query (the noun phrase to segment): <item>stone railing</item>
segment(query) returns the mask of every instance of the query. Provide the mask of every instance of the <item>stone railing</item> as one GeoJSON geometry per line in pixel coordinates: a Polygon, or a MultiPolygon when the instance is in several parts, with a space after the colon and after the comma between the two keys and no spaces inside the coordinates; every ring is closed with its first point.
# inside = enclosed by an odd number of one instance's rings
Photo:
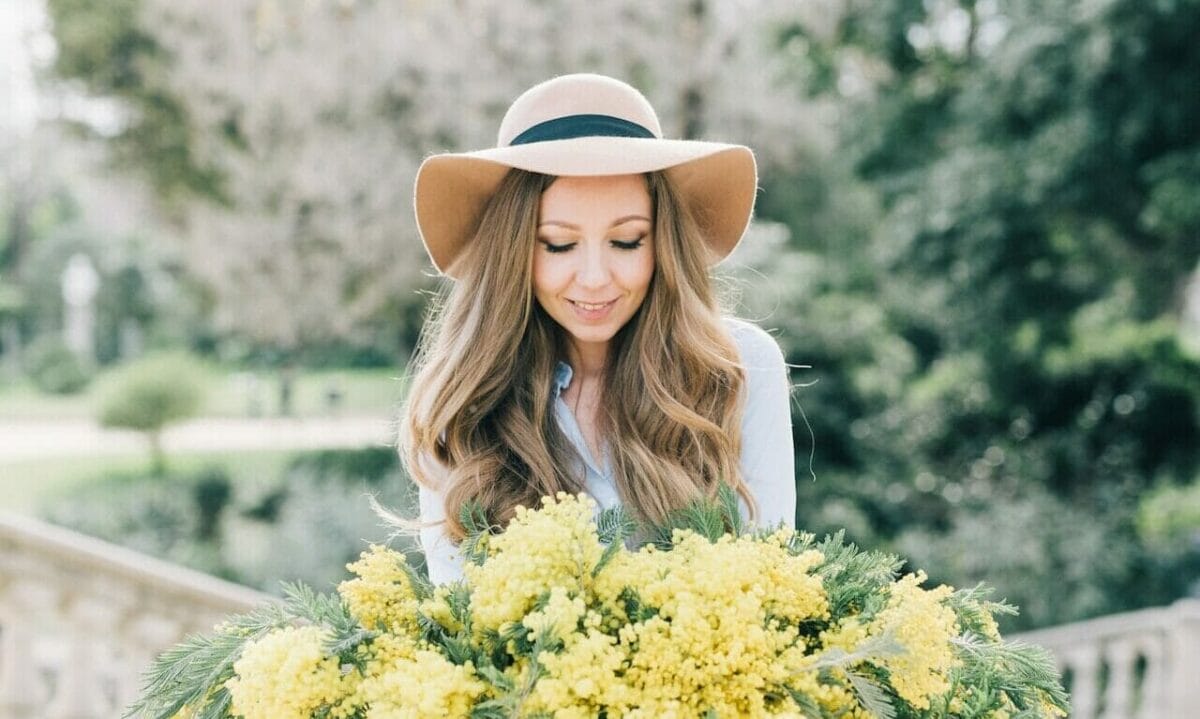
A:
{"type": "Polygon", "coordinates": [[[243,611],[270,598],[246,588],[28,518],[0,513],[0,719],[116,719],[138,693],[141,674],[156,654],[191,633],[208,631],[227,615],[243,611]]]}
{"type": "Polygon", "coordinates": [[[1200,716],[1200,600],[1186,599],[1167,607],[1124,613],[1023,634],[1014,638],[1046,647],[1055,654],[1072,698],[1072,719],[1194,719],[1200,716]]]}

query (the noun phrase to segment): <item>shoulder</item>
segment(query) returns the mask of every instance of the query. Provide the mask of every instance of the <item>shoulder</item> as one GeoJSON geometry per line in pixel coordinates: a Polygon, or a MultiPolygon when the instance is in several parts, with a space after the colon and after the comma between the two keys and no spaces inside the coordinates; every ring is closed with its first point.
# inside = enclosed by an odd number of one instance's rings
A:
{"type": "Polygon", "coordinates": [[[748,371],[759,369],[773,370],[784,366],[784,357],[779,345],[773,336],[754,323],[733,317],[723,317],[725,325],[736,345],[744,368],[748,371]]]}

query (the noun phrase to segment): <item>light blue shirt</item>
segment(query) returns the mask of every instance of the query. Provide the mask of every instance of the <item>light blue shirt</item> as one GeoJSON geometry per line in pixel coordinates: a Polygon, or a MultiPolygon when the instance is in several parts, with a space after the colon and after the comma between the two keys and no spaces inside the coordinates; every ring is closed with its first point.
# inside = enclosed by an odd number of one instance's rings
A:
{"type": "MultiPolygon", "coordinates": [[[[746,402],[741,425],[742,445],[740,464],[742,475],[757,504],[759,527],[782,523],[793,526],[796,500],[790,404],[790,383],[782,352],[773,338],[755,324],[727,317],[726,324],[737,347],[746,376],[746,402]]],[[[586,489],[601,508],[616,506],[619,501],[607,450],[601,458],[593,457],[574,414],[560,395],[572,381],[572,367],[561,361],[555,371],[553,396],[555,415],[560,427],[579,454],[586,489]]],[[[439,584],[459,578],[462,573],[462,560],[440,522],[445,519],[442,493],[421,486],[419,493],[420,514],[423,523],[439,523],[420,529],[421,542],[425,552],[431,580],[439,584]]],[[[743,501],[742,514],[748,515],[743,501]]]]}

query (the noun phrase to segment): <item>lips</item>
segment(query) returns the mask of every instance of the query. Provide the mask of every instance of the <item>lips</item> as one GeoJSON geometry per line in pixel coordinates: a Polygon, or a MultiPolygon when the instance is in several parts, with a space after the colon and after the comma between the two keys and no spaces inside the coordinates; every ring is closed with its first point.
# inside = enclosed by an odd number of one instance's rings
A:
{"type": "Polygon", "coordinates": [[[614,304],[617,300],[611,300],[606,302],[592,303],[581,302],[568,299],[567,301],[577,308],[590,312],[597,311],[601,311],[614,304]]]}
{"type": "Polygon", "coordinates": [[[611,300],[607,302],[597,303],[586,303],[569,300],[565,300],[570,306],[575,317],[580,321],[588,323],[598,323],[607,321],[618,301],[617,299],[611,300]]]}

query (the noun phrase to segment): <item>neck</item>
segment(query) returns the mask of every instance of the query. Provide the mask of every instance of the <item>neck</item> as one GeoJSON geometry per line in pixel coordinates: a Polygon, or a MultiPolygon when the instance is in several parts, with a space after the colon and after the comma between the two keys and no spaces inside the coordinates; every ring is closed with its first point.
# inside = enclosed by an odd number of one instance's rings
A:
{"type": "Polygon", "coordinates": [[[572,341],[567,342],[567,358],[572,367],[573,372],[576,376],[584,379],[591,380],[599,377],[603,371],[606,363],[609,349],[609,343],[579,343],[572,341]]]}

